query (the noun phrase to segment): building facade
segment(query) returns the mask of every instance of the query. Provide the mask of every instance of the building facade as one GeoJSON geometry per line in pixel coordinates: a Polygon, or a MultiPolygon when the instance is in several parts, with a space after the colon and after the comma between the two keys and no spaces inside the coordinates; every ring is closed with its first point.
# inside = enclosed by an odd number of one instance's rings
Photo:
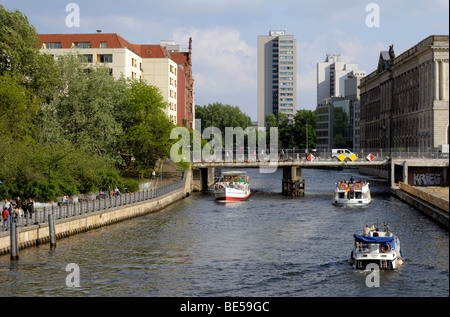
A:
{"type": "Polygon", "coordinates": [[[342,62],[340,54],[327,54],[324,62],[317,63],[317,104],[321,104],[324,99],[334,97],[341,97],[345,96],[345,80],[351,77],[365,77],[366,71],[357,69],[359,64],[342,62]]]}
{"type": "Polygon", "coordinates": [[[172,41],[161,42],[161,44],[169,53],[173,60],[177,63],[180,70],[178,73],[178,125],[185,126],[190,129],[195,129],[195,105],[194,80],[192,70],[192,62],[191,58],[192,52],[192,37],[189,40],[189,49],[183,49],[172,41]]]}
{"type": "MultiPolygon", "coordinates": [[[[112,75],[117,79],[123,76],[130,79],[144,80],[149,84],[155,86],[160,90],[163,97],[168,106],[165,110],[168,119],[175,124],[182,122],[184,118],[180,118],[178,93],[186,94],[185,89],[186,85],[193,91],[193,82],[192,73],[186,75],[185,70],[190,72],[190,68],[181,68],[168,51],[160,45],[139,45],[130,43],[118,35],[97,32],[93,34],[40,34],[39,37],[42,43],[41,52],[55,56],[69,54],[75,54],[83,57],[84,61],[88,63],[101,63],[110,69],[112,75]],[[184,73],[182,78],[189,77],[189,84],[184,83],[178,88],[179,73],[180,69],[184,73]]],[[[190,49],[187,54],[190,62],[190,49]]],[[[195,120],[191,119],[191,126],[195,120]]],[[[186,108],[183,103],[182,109],[186,108]]],[[[185,111],[181,115],[185,115],[185,111]]]]}
{"type": "Polygon", "coordinates": [[[319,151],[329,151],[333,148],[347,148],[355,151],[359,151],[359,144],[360,136],[359,122],[360,106],[358,85],[362,77],[366,75],[366,71],[358,69],[358,64],[353,64],[342,62],[340,54],[327,54],[325,61],[317,64],[317,97],[316,120],[316,146],[319,151]]]}
{"type": "Polygon", "coordinates": [[[432,35],[423,40],[413,47],[396,57],[392,45],[389,50],[380,52],[377,69],[366,77],[361,80],[360,88],[361,110],[360,126],[361,132],[361,147],[365,149],[385,149],[424,152],[433,150],[443,144],[449,144],[449,36],[432,35]]]}
{"type": "Polygon", "coordinates": [[[296,40],[293,35],[287,35],[285,31],[275,31],[271,30],[268,36],[258,36],[257,53],[257,106],[258,126],[265,127],[265,118],[268,113],[278,114],[279,113],[286,113],[292,125],[296,111],[297,103],[297,78],[296,74],[297,70],[297,55],[296,40]]]}

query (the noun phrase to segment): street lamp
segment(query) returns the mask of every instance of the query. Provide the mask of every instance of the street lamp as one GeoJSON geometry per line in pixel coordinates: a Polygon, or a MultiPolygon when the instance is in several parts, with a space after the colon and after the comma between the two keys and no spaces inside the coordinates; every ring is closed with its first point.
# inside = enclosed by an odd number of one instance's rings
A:
{"type": "Polygon", "coordinates": [[[305,126],[306,132],[306,143],[305,148],[306,146],[306,151],[308,151],[308,127],[307,129],[308,121],[309,120],[307,117],[305,126]]]}

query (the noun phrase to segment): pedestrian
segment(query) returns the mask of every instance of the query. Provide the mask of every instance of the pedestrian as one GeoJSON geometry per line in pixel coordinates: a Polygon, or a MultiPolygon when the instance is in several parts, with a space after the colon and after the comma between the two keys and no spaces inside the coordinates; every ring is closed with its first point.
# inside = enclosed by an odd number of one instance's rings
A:
{"type": "Polygon", "coordinates": [[[5,208],[9,211],[9,210],[11,206],[11,205],[10,201],[6,198],[5,198],[2,206],[2,210],[6,209],[5,208]]]}
{"type": "Polygon", "coordinates": [[[120,196],[120,192],[117,186],[116,186],[114,190],[114,195],[118,196],[119,194],[120,196]]]}
{"type": "Polygon", "coordinates": [[[63,198],[63,204],[64,204],[68,205],[69,203],[69,199],[67,195],[64,195],[63,198]]]}
{"type": "Polygon", "coordinates": [[[153,169],[152,174],[152,178],[154,181],[156,177],[156,173],[154,169],[153,169]]]}
{"type": "Polygon", "coordinates": [[[25,216],[23,217],[28,218],[28,200],[25,200],[22,205],[22,216],[25,216]]]}
{"type": "Polygon", "coordinates": [[[14,218],[16,219],[19,217],[17,216],[21,216],[23,212],[23,203],[20,198],[21,197],[17,197],[16,203],[15,210],[14,218]]]}
{"type": "Polygon", "coordinates": [[[32,198],[29,198],[28,206],[27,210],[29,218],[32,219],[32,218],[34,211],[34,202],[32,198]]]}
{"type": "Polygon", "coordinates": [[[22,204],[23,204],[20,198],[21,197],[17,197],[16,202],[16,209],[22,209],[22,204]]]}
{"type": "Polygon", "coordinates": [[[8,217],[8,210],[4,205],[2,213],[3,224],[2,227],[3,230],[7,230],[8,224],[7,225],[8,217]]]}

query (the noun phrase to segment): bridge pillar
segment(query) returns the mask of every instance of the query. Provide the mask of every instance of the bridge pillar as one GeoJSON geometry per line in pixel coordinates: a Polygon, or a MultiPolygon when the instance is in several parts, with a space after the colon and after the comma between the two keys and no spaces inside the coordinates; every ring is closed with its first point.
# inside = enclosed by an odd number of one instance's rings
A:
{"type": "Polygon", "coordinates": [[[208,168],[200,168],[200,185],[201,191],[207,191],[208,189],[208,168]]]}
{"type": "Polygon", "coordinates": [[[305,181],[301,179],[301,167],[295,166],[287,166],[283,168],[282,191],[282,195],[296,197],[300,196],[304,196],[305,186],[305,181]]]}

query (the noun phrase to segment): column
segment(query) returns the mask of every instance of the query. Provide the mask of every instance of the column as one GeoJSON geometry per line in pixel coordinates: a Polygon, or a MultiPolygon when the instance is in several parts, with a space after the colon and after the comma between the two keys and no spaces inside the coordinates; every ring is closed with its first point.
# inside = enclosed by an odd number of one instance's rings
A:
{"type": "Polygon", "coordinates": [[[200,169],[201,191],[207,191],[208,189],[208,168],[200,168],[200,169]]]}
{"type": "Polygon", "coordinates": [[[432,99],[437,100],[439,99],[439,86],[440,88],[439,79],[439,62],[436,60],[433,61],[434,65],[434,98],[432,99]]]}
{"type": "Polygon", "coordinates": [[[441,100],[445,100],[445,63],[444,61],[440,61],[439,64],[440,65],[439,70],[439,79],[440,83],[439,88],[439,99],[441,100]]]}

